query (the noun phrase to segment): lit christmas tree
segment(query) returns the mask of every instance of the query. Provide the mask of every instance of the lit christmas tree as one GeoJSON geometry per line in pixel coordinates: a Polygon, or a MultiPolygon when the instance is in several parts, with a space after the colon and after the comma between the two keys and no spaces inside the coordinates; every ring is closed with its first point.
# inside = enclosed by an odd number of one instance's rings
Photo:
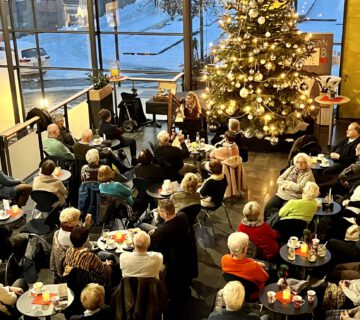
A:
{"type": "Polygon", "coordinates": [[[304,116],[311,116],[315,108],[313,101],[308,95],[306,79],[313,76],[302,69],[304,62],[313,52],[313,44],[309,41],[312,35],[301,33],[296,26],[298,17],[293,8],[291,0],[224,0],[225,11],[219,21],[219,25],[224,31],[217,46],[212,47],[215,67],[208,67],[206,97],[208,108],[208,119],[212,130],[227,122],[230,116],[236,118],[240,121],[246,137],[258,137],[271,136],[270,142],[275,145],[278,140],[277,136],[296,126],[304,116]]]}

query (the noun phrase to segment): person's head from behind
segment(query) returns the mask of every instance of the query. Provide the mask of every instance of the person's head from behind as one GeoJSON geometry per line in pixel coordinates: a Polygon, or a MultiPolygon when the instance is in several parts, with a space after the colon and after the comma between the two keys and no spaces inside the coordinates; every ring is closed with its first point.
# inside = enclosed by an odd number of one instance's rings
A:
{"type": "Polygon", "coordinates": [[[105,183],[113,181],[115,177],[115,172],[107,165],[101,165],[98,172],[98,181],[101,183],[105,183]]]}
{"type": "Polygon", "coordinates": [[[294,165],[298,170],[305,171],[310,170],[312,163],[312,159],[307,154],[303,153],[298,153],[298,154],[294,156],[293,163],[294,161],[294,165]]]}
{"type": "Polygon", "coordinates": [[[81,141],[85,143],[90,143],[90,141],[91,141],[93,137],[93,133],[91,129],[86,129],[82,131],[81,137],[81,141]]]}
{"type": "Polygon", "coordinates": [[[60,130],[58,126],[59,125],[57,125],[53,123],[54,124],[49,124],[47,128],[48,137],[53,138],[58,138],[60,135],[60,130]]]}
{"type": "Polygon", "coordinates": [[[184,192],[191,194],[193,194],[196,192],[199,180],[196,174],[192,173],[186,173],[184,177],[181,182],[181,186],[184,192]]]}
{"type": "Polygon", "coordinates": [[[70,240],[74,248],[79,248],[83,247],[88,238],[89,234],[89,230],[87,227],[77,226],[71,230],[70,236],[70,240]]]}
{"type": "Polygon", "coordinates": [[[135,251],[142,252],[146,252],[150,245],[150,237],[147,233],[143,231],[139,231],[139,232],[135,234],[133,241],[134,241],[134,245],[135,251]]]}
{"type": "Polygon", "coordinates": [[[168,199],[163,199],[158,202],[158,210],[159,214],[164,220],[168,220],[172,218],[175,214],[175,207],[172,200],[168,199]]]}
{"type": "Polygon", "coordinates": [[[71,230],[74,227],[79,225],[81,211],[73,207],[69,207],[62,210],[60,214],[59,220],[61,225],[61,228],[67,231],[71,230]]]}
{"type": "Polygon", "coordinates": [[[255,201],[250,201],[244,206],[243,213],[247,221],[251,222],[256,221],[258,220],[261,212],[261,207],[259,203],[255,201]]]}
{"type": "Polygon", "coordinates": [[[141,151],[138,158],[138,162],[142,165],[148,165],[152,164],[154,160],[154,156],[152,154],[149,149],[146,149],[141,151]]]}
{"type": "Polygon", "coordinates": [[[314,200],[319,194],[319,188],[317,184],[313,182],[308,181],[305,185],[303,189],[302,195],[302,199],[307,200],[314,200]]]}
{"type": "Polygon", "coordinates": [[[228,131],[225,132],[225,137],[227,141],[227,142],[232,143],[234,143],[236,138],[236,134],[233,132],[228,130],[228,131]]]}
{"type": "Polygon", "coordinates": [[[65,120],[63,115],[59,113],[57,113],[53,115],[52,118],[53,123],[57,125],[60,128],[62,128],[64,125],[65,120]]]}
{"type": "Polygon", "coordinates": [[[228,124],[229,131],[231,131],[235,133],[238,133],[240,130],[240,123],[237,119],[231,118],[230,117],[228,124]]]}
{"type": "Polygon", "coordinates": [[[103,122],[110,122],[111,120],[111,114],[109,110],[107,109],[101,109],[98,114],[100,118],[103,122]]]}
{"type": "Polygon", "coordinates": [[[223,167],[221,163],[218,159],[212,159],[209,164],[209,168],[212,174],[217,175],[221,174],[222,172],[223,167]]]}
{"type": "Polygon", "coordinates": [[[346,133],[347,138],[352,139],[357,139],[360,135],[360,127],[359,123],[355,122],[354,122],[349,125],[347,130],[346,133]]]}
{"type": "Polygon", "coordinates": [[[50,160],[46,160],[42,163],[41,168],[41,174],[48,176],[50,176],[52,175],[54,171],[56,166],[54,162],[55,161],[50,160]]]}
{"type": "Polygon", "coordinates": [[[249,240],[249,239],[248,235],[242,232],[235,232],[231,234],[230,234],[228,238],[227,244],[230,252],[234,259],[241,259],[245,258],[248,246],[249,240]]]}
{"type": "Polygon", "coordinates": [[[100,308],[104,303],[105,299],[105,290],[103,286],[96,283],[90,283],[86,285],[86,287],[82,290],[81,294],[80,299],[83,306],[86,310],[95,311],[95,310],[100,308]]]}
{"type": "Polygon", "coordinates": [[[245,296],[245,290],[243,285],[238,281],[229,281],[225,286],[223,290],[223,297],[226,307],[227,310],[232,311],[236,311],[240,310],[244,302],[245,296]]]}
{"type": "Polygon", "coordinates": [[[100,160],[99,153],[97,149],[91,149],[89,150],[88,150],[85,156],[87,163],[91,165],[98,165],[100,160]]]}
{"type": "Polygon", "coordinates": [[[165,130],[163,130],[159,132],[157,136],[157,139],[160,145],[165,145],[169,143],[170,141],[170,137],[169,133],[165,130]]]}

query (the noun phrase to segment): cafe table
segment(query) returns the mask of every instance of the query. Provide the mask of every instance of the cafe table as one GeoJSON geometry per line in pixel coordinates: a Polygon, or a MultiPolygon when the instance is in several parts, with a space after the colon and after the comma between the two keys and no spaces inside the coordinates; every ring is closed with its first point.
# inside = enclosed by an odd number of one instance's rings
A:
{"type": "Polygon", "coordinates": [[[311,169],[315,171],[315,173],[318,173],[318,171],[326,169],[331,167],[334,166],[334,161],[332,159],[326,158],[328,161],[329,165],[326,166],[322,165],[322,164],[320,160],[317,160],[315,164],[314,161],[311,166],[311,169]]]}
{"type": "MultiPolygon", "coordinates": [[[[111,139],[113,140],[109,140],[111,141],[111,145],[109,146],[112,150],[113,149],[119,146],[121,142],[120,141],[119,139],[111,139]]],[[[95,146],[93,147],[100,146],[102,141],[104,140],[102,139],[100,143],[98,143],[95,141],[99,139],[94,139],[88,144],[91,146],[95,146]]]]}
{"type": "MultiPolygon", "coordinates": [[[[129,246],[126,240],[129,240],[128,234],[131,233],[134,235],[141,229],[137,228],[132,228],[134,229],[120,230],[110,231],[109,234],[109,238],[113,240],[114,240],[114,244],[110,245],[110,246],[107,244],[105,239],[104,239],[102,235],[97,241],[97,245],[100,250],[111,252],[116,252],[114,253],[120,254],[126,251],[133,251],[133,243],[129,246]]],[[[133,239],[133,236],[130,238],[133,239]]]]}
{"type": "MultiPolygon", "coordinates": [[[[68,297],[66,303],[64,300],[61,304],[61,310],[56,310],[53,304],[46,305],[32,304],[34,298],[31,295],[31,290],[26,291],[19,297],[17,301],[16,306],[20,313],[26,316],[39,318],[44,317],[49,320],[51,316],[63,311],[71,305],[74,299],[74,295],[71,289],[67,288],[68,297]]],[[[44,287],[44,291],[48,291],[52,294],[56,294],[57,296],[58,290],[59,285],[53,284],[45,284],[44,287]]]]}
{"type": "Polygon", "coordinates": [[[266,286],[260,294],[259,297],[261,304],[266,308],[278,314],[285,315],[285,319],[288,319],[288,316],[300,316],[300,315],[312,313],[316,307],[318,302],[316,296],[313,303],[309,304],[307,300],[306,290],[304,290],[306,295],[299,293],[297,294],[301,295],[305,302],[303,304],[300,308],[295,308],[292,301],[284,304],[277,300],[272,304],[268,303],[267,292],[270,291],[279,292],[281,290],[277,283],[273,283],[266,286]]]}
{"type": "Polygon", "coordinates": [[[300,268],[301,270],[301,275],[302,279],[305,279],[306,275],[306,269],[309,268],[321,267],[322,266],[329,262],[331,258],[331,254],[329,250],[327,248],[326,251],[326,256],[322,257],[317,256],[315,261],[314,262],[310,262],[307,257],[308,256],[303,256],[296,253],[295,256],[295,260],[289,260],[288,257],[288,246],[289,245],[285,244],[280,248],[280,255],[283,260],[287,263],[289,263],[300,268]]]}
{"type": "Polygon", "coordinates": [[[21,218],[22,218],[25,213],[25,211],[24,210],[20,208],[15,212],[10,208],[6,210],[5,209],[4,215],[1,215],[0,218],[0,226],[9,225],[17,221],[21,218]]]}
{"type": "Polygon", "coordinates": [[[147,195],[148,195],[156,200],[159,200],[166,199],[170,198],[171,194],[176,192],[181,191],[181,187],[179,183],[177,183],[177,188],[171,192],[166,194],[162,192],[162,183],[156,183],[149,186],[146,191],[147,195]]]}
{"type": "Polygon", "coordinates": [[[324,202],[324,198],[319,198],[317,199],[321,200],[321,205],[317,207],[314,218],[315,229],[315,233],[317,233],[317,228],[319,223],[320,217],[331,216],[338,214],[341,210],[341,205],[334,201],[332,203],[333,207],[328,209],[323,209],[322,203],[324,202]]]}
{"type": "Polygon", "coordinates": [[[53,177],[57,178],[58,179],[63,182],[67,181],[71,176],[71,172],[69,170],[63,169],[61,167],[61,171],[59,173],[55,174],[53,172],[53,177]]]}

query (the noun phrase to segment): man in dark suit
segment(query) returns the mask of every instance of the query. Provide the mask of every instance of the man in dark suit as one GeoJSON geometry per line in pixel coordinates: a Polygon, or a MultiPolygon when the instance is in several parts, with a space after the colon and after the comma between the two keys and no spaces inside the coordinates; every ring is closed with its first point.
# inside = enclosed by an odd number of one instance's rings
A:
{"type": "Polygon", "coordinates": [[[356,122],[352,122],[348,127],[346,134],[346,138],[333,148],[330,157],[334,160],[335,164],[331,167],[324,170],[323,175],[335,175],[341,173],[344,169],[357,161],[356,151],[356,147],[360,142],[360,125],[356,122]]]}
{"type": "Polygon", "coordinates": [[[151,236],[151,250],[162,253],[164,260],[164,264],[166,267],[166,277],[165,282],[169,293],[169,297],[177,301],[182,301],[190,295],[190,285],[193,278],[197,277],[198,273],[196,244],[189,225],[186,215],[183,213],[176,214],[174,204],[170,199],[159,200],[158,209],[159,214],[165,221],[155,229],[149,232],[151,236]]]}

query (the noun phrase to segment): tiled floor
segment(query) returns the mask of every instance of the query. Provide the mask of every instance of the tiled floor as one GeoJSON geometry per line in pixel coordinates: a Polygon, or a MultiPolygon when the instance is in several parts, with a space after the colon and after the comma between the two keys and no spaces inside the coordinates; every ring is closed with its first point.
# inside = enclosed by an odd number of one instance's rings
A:
{"type": "MultiPolygon", "coordinates": [[[[178,319],[199,319],[207,317],[211,310],[217,290],[225,284],[223,283],[220,262],[222,255],[228,252],[226,243],[228,234],[232,232],[224,215],[223,208],[219,208],[212,216],[212,220],[216,228],[215,243],[213,247],[205,249],[200,237],[198,249],[199,274],[198,278],[194,279],[193,287],[197,292],[194,291],[192,297],[187,305],[178,314],[178,319]]],[[[276,192],[276,180],[279,174],[280,169],[283,168],[287,158],[287,154],[281,153],[256,153],[250,152],[248,162],[244,165],[246,172],[248,183],[248,200],[256,200],[263,204],[276,192]]],[[[137,139],[138,151],[144,148],[149,148],[148,140],[154,141],[157,133],[160,130],[152,127],[147,127],[142,131],[130,135],[137,139]]],[[[245,199],[231,199],[227,203],[228,212],[232,223],[235,229],[241,218],[243,205],[246,201],[245,199]]],[[[46,282],[52,281],[48,270],[43,270],[40,275],[40,279],[46,282]]],[[[320,140],[326,142],[326,129],[321,128],[320,140]]],[[[344,128],[339,125],[338,130],[344,133],[344,128]]],[[[97,238],[98,234],[92,234],[92,237],[97,238]]],[[[176,319],[173,316],[168,319],[176,319]]],[[[57,318],[61,318],[60,314],[57,318]]]]}

